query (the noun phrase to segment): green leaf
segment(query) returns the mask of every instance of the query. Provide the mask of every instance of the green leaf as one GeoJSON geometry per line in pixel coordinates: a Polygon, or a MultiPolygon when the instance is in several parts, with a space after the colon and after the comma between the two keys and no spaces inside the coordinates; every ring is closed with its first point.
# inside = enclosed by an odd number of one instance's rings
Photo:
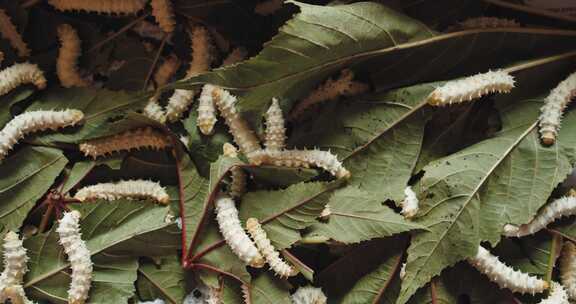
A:
{"type": "Polygon", "coordinates": [[[417,229],[423,229],[423,226],[406,220],[402,216],[383,204],[379,200],[375,200],[372,195],[355,187],[346,187],[346,188],[336,191],[330,200],[329,204],[331,213],[327,222],[313,224],[314,232],[346,244],[355,243],[376,238],[386,237],[394,234],[417,229]]]}
{"type": "Polygon", "coordinates": [[[291,304],[292,302],[290,297],[288,284],[284,281],[276,277],[269,272],[264,272],[255,279],[250,286],[248,291],[250,300],[246,303],[261,304],[291,304]]]}
{"type": "Polygon", "coordinates": [[[28,213],[34,206],[37,200],[41,198],[48,190],[67,164],[68,160],[61,151],[53,148],[25,146],[21,149],[11,152],[13,153],[0,164],[0,202],[0,232],[7,230],[18,230],[28,213]]]}
{"type": "Polygon", "coordinates": [[[67,193],[79,183],[96,167],[97,163],[90,160],[76,162],[70,170],[62,188],[62,192],[67,193]]]}
{"type": "Polygon", "coordinates": [[[158,257],[159,263],[157,264],[147,260],[140,263],[138,270],[138,290],[142,299],[151,300],[158,298],[165,299],[167,302],[177,304],[181,303],[186,295],[185,272],[176,256],[158,257]]]}

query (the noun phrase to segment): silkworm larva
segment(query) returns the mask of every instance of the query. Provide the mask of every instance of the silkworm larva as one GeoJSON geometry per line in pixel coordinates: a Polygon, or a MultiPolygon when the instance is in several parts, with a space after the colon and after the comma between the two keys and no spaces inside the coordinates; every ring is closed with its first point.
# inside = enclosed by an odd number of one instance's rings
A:
{"type": "Polygon", "coordinates": [[[295,293],[291,295],[292,302],[295,304],[327,304],[327,298],[320,288],[315,287],[311,286],[304,286],[306,287],[301,287],[297,289],[295,293]]]}
{"type": "Polygon", "coordinates": [[[61,46],[60,47],[57,62],[57,75],[63,87],[69,88],[70,87],[85,87],[89,85],[89,82],[84,79],[80,74],[77,66],[79,58],[81,54],[81,42],[75,29],[71,26],[67,24],[62,24],[58,26],[57,31],[61,46]]]}
{"type": "Polygon", "coordinates": [[[216,122],[217,122],[215,104],[213,98],[213,90],[216,88],[210,84],[206,84],[203,88],[199,99],[197,125],[200,130],[204,135],[208,135],[213,132],[213,128],[216,122]]]}
{"type": "Polygon", "coordinates": [[[79,149],[87,156],[94,158],[120,151],[127,151],[135,149],[146,148],[156,150],[164,149],[170,147],[171,145],[167,137],[163,134],[149,127],[127,131],[113,136],[89,140],[79,145],[79,149]]]}
{"type": "Polygon", "coordinates": [[[176,24],[176,22],[173,9],[172,4],[170,0],[152,0],[151,3],[152,10],[152,14],[162,29],[167,33],[173,32],[176,24]]]}
{"type": "Polygon", "coordinates": [[[266,130],[265,131],[265,139],[264,144],[267,149],[272,151],[275,150],[277,151],[282,150],[285,148],[286,131],[285,127],[285,123],[282,111],[280,107],[276,98],[273,98],[272,103],[265,115],[266,130]]]}
{"type": "Polygon", "coordinates": [[[576,245],[569,241],[564,242],[561,259],[560,260],[560,275],[562,284],[564,285],[571,300],[572,299],[576,299],[576,245]]]}
{"type": "Polygon", "coordinates": [[[539,130],[542,142],[546,145],[553,145],[556,141],[556,137],[561,125],[561,120],[564,110],[571,101],[576,95],[576,72],[570,75],[556,86],[545,99],[540,111],[541,113],[539,119],[539,130]]]}
{"type": "Polygon", "coordinates": [[[147,0],[92,0],[88,1],[84,0],[49,0],[48,3],[58,10],[65,11],[77,11],[81,10],[89,12],[93,12],[105,14],[135,14],[145,7],[147,0]]]}
{"type": "Polygon", "coordinates": [[[28,83],[34,84],[38,89],[44,89],[46,86],[46,79],[44,76],[43,72],[39,69],[37,65],[28,63],[17,63],[1,71],[0,72],[0,96],[4,95],[11,91],[20,85],[28,83]]]}
{"type": "Polygon", "coordinates": [[[163,204],[168,204],[170,199],[166,189],[156,182],[145,180],[124,180],[112,183],[102,183],[85,187],[78,190],[74,197],[82,202],[100,199],[111,201],[121,199],[150,199],[163,204]]]}
{"type": "Polygon", "coordinates": [[[416,215],[419,209],[419,201],[415,193],[410,186],[407,186],[404,191],[405,197],[404,201],[400,204],[402,209],[401,211],[402,215],[407,218],[411,218],[416,215]]]}
{"type": "Polygon", "coordinates": [[[23,41],[22,37],[18,32],[15,25],[12,22],[9,16],[4,9],[0,9],[0,33],[4,39],[8,40],[13,48],[16,49],[19,57],[27,57],[30,55],[30,51],[27,46],[27,44],[23,41]]]}

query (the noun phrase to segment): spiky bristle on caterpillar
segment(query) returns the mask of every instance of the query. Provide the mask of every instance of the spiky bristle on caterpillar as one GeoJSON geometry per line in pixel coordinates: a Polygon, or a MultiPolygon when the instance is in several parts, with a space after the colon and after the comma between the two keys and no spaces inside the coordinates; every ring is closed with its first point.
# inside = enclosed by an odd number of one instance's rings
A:
{"type": "Polygon", "coordinates": [[[337,158],[336,156],[327,151],[313,150],[292,150],[272,151],[265,149],[253,152],[248,155],[248,156],[251,163],[257,165],[270,165],[288,167],[300,167],[307,168],[311,166],[315,166],[323,169],[329,172],[336,177],[345,179],[350,177],[350,173],[337,158]]]}
{"type": "Polygon", "coordinates": [[[221,65],[223,67],[225,67],[229,65],[235,64],[244,60],[248,54],[246,49],[242,47],[237,47],[233,49],[223,61],[221,65]]]}
{"type": "Polygon", "coordinates": [[[546,145],[553,145],[556,141],[556,137],[560,128],[563,112],[567,106],[576,95],[576,72],[574,72],[556,86],[545,99],[543,105],[540,110],[541,113],[539,117],[539,130],[542,142],[546,145]]]}
{"type": "Polygon", "coordinates": [[[143,114],[149,118],[154,120],[162,124],[166,122],[166,113],[162,107],[159,103],[157,99],[157,96],[152,96],[149,100],[147,104],[143,109],[143,114]]]}
{"type": "Polygon", "coordinates": [[[345,96],[353,96],[365,92],[369,89],[368,85],[360,82],[354,81],[354,73],[348,69],[341,70],[340,76],[336,79],[329,79],[313,91],[292,109],[289,115],[289,120],[296,120],[301,118],[310,107],[326,101],[335,100],[340,97],[345,96]]]}
{"type": "Polygon", "coordinates": [[[81,304],[85,303],[89,295],[91,285],[93,269],[91,259],[91,254],[87,247],[83,239],[82,241],[79,222],[81,217],[81,213],[75,210],[70,212],[66,212],[60,220],[56,231],[59,235],[59,242],[62,245],[70,263],[72,271],[70,287],[68,291],[68,303],[81,304]]]}
{"type": "Polygon", "coordinates": [[[151,3],[152,10],[152,14],[155,18],[159,25],[166,33],[170,33],[174,31],[176,23],[172,4],[170,0],[152,0],[151,3]]]}
{"type": "Polygon", "coordinates": [[[81,42],[75,29],[71,26],[67,24],[60,24],[57,29],[58,37],[61,45],[59,51],[57,61],[57,75],[62,86],[67,88],[72,87],[86,87],[90,83],[81,76],[77,66],[79,58],[81,54],[81,42]]]}
{"type": "Polygon", "coordinates": [[[284,0],[266,0],[263,2],[258,3],[255,7],[254,12],[259,15],[266,16],[273,14],[280,9],[281,9],[284,3],[284,0]]]}
{"type": "Polygon", "coordinates": [[[266,233],[256,218],[249,218],[246,223],[246,229],[254,241],[256,246],[272,270],[279,276],[283,278],[293,276],[297,274],[298,270],[286,262],[281,258],[279,253],[273,246],[268,238],[266,233]]]}
{"type": "Polygon", "coordinates": [[[167,84],[176,72],[180,65],[180,61],[177,56],[173,55],[169,55],[160,65],[156,71],[154,75],[154,81],[157,87],[161,87],[167,84]]]}
{"type": "Polygon", "coordinates": [[[84,0],[49,0],[48,3],[58,10],[63,11],[83,11],[107,14],[135,14],[144,8],[148,0],[92,0],[88,1],[84,0]]]}
{"type": "Polygon", "coordinates": [[[280,107],[276,98],[273,98],[272,103],[265,115],[265,122],[266,126],[265,135],[265,139],[264,144],[266,149],[273,151],[276,150],[276,151],[281,150],[285,148],[286,131],[285,127],[285,123],[282,111],[280,107]]]}
{"type": "Polygon", "coordinates": [[[229,197],[221,195],[215,199],[215,206],[216,218],[221,233],[229,247],[244,263],[253,267],[262,268],[265,262],[264,259],[252,241],[248,236],[242,227],[234,201],[229,197]]]}
{"type": "Polygon", "coordinates": [[[402,215],[407,218],[411,218],[415,216],[419,209],[419,201],[415,193],[410,186],[407,186],[404,191],[405,197],[404,201],[401,202],[400,205],[402,209],[401,212],[402,215]]]}
{"type": "Polygon", "coordinates": [[[0,9],[0,33],[3,38],[9,41],[10,45],[15,49],[16,49],[19,57],[28,57],[30,54],[27,44],[23,41],[22,37],[18,32],[15,25],[12,22],[9,16],[4,9],[0,9]]]}
{"type": "Polygon", "coordinates": [[[569,300],[568,299],[568,294],[564,286],[556,282],[552,282],[551,285],[551,290],[548,296],[540,301],[538,304],[570,304],[569,300]]]}
{"type": "Polygon", "coordinates": [[[213,99],[213,90],[216,88],[210,84],[206,84],[203,88],[199,99],[197,125],[200,130],[204,135],[208,135],[213,132],[213,128],[217,120],[216,114],[215,103],[213,99]]]}
{"type": "Polygon", "coordinates": [[[189,33],[190,34],[192,54],[192,58],[186,77],[189,78],[205,72],[209,70],[213,60],[214,60],[214,54],[213,56],[214,48],[210,35],[208,31],[205,27],[201,26],[194,26],[189,33]]]}
{"type": "Polygon", "coordinates": [[[560,276],[562,284],[564,285],[567,291],[569,298],[576,301],[576,245],[569,241],[566,242],[564,242],[561,259],[560,260],[560,276]]]}
{"type": "Polygon", "coordinates": [[[23,243],[18,234],[12,231],[8,231],[4,237],[3,243],[4,253],[4,269],[0,276],[0,302],[2,303],[9,299],[14,303],[28,303],[30,302],[26,297],[22,286],[24,275],[28,270],[27,263],[28,259],[27,254],[27,250],[23,247],[23,243]]]}
{"type": "Polygon", "coordinates": [[[509,73],[502,70],[498,70],[478,74],[461,79],[450,81],[437,88],[427,97],[427,103],[433,106],[444,106],[473,100],[494,92],[503,93],[509,93],[515,84],[515,80],[509,73]]]}
{"type": "Polygon", "coordinates": [[[314,287],[309,285],[309,286],[300,287],[296,290],[294,294],[291,295],[292,303],[295,304],[326,304],[328,299],[327,299],[326,295],[322,292],[321,288],[314,287]]]}
{"type": "Polygon", "coordinates": [[[170,147],[171,145],[167,137],[163,134],[149,127],[127,131],[113,136],[111,136],[89,140],[79,145],[79,150],[87,156],[94,158],[114,153],[114,152],[127,151],[134,149],[146,148],[154,150],[160,150],[170,147]]]}
{"type": "Polygon", "coordinates": [[[509,237],[521,237],[533,234],[545,228],[549,224],[562,217],[568,216],[576,214],[576,197],[570,196],[566,196],[555,200],[551,203],[544,206],[538,213],[533,220],[526,224],[519,226],[508,224],[504,226],[503,235],[509,237]]]}
{"type": "Polygon", "coordinates": [[[150,199],[163,204],[168,204],[170,199],[166,189],[156,182],[138,179],[139,180],[123,180],[112,183],[101,183],[94,185],[84,187],[78,190],[75,195],[74,198],[82,202],[100,199],[111,201],[121,199],[150,199]]]}
{"type": "Polygon", "coordinates": [[[507,288],[513,292],[534,294],[542,292],[549,287],[546,281],[514,269],[500,261],[497,257],[493,255],[487,250],[479,245],[477,255],[473,258],[469,258],[468,261],[471,265],[484,274],[492,281],[502,288],[507,288]]]}
{"type": "Polygon", "coordinates": [[[20,139],[31,133],[47,130],[54,130],[78,124],[83,120],[84,115],[81,111],[75,110],[49,111],[40,110],[38,111],[33,111],[25,112],[15,117],[5,125],[5,126],[0,132],[0,161],[2,160],[20,139]]]}
{"type": "Polygon", "coordinates": [[[30,83],[35,85],[39,89],[44,89],[46,86],[46,79],[43,72],[39,68],[36,64],[31,64],[27,62],[23,63],[17,63],[11,66],[0,71],[0,96],[4,95],[11,91],[20,85],[30,83]]]}

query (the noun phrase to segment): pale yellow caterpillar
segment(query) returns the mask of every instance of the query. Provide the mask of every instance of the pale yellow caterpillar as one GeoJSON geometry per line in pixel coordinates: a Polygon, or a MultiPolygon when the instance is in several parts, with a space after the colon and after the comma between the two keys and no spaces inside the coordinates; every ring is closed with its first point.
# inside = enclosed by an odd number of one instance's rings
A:
{"type": "Polygon", "coordinates": [[[514,86],[515,82],[514,77],[502,70],[498,70],[478,74],[461,79],[450,81],[437,88],[427,97],[427,103],[433,106],[444,106],[473,100],[494,92],[503,93],[508,93],[514,86]]]}
{"type": "Polygon", "coordinates": [[[576,95],[576,72],[574,72],[556,86],[545,99],[540,111],[539,123],[541,138],[542,142],[547,145],[551,145],[555,143],[557,134],[560,128],[561,120],[564,110],[571,101],[576,95]]]}
{"type": "Polygon", "coordinates": [[[401,213],[405,218],[411,218],[416,215],[419,209],[419,201],[415,193],[410,186],[407,186],[404,191],[405,197],[404,202],[403,200],[400,204],[401,208],[402,208],[401,213]]]}
{"type": "Polygon", "coordinates": [[[87,156],[94,158],[120,151],[128,151],[134,149],[146,148],[154,150],[159,150],[167,148],[171,146],[167,136],[149,127],[127,131],[113,136],[89,140],[79,145],[79,149],[87,156]]]}
{"type": "Polygon", "coordinates": [[[315,287],[308,285],[310,286],[306,286],[298,288],[295,293],[291,295],[292,303],[295,304],[327,304],[327,298],[320,288],[315,287]]]}
{"type": "Polygon", "coordinates": [[[151,199],[162,204],[168,204],[170,199],[166,189],[156,182],[138,179],[139,180],[123,180],[112,183],[101,183],[94,185],[83,187],[77,191],[74,197],[76,199],[83,202],[101,199],[111,201],[121,199],[151,199]]]}
{"type": "Polygon", "coordinates": [[[82,0],[48,0],[49,4],[61,11],[83,11],[107,14],[134,14],[143,9],[146,4],[147,0],[88,0],[90,1],[82,0]]]}
{"type": "Polygon", "coordinates": [[[212,84],[206,84],[203,88],[199,99],[197,125],[200,130],[203,134],[208,135],[212,133],[214,125],[217,122],[215,104],[213,98],[213,92],[215,88],[212,84]]]}
{"type": "Polygon", "coordinates": [[[81,54],[81,42],[75,29],[71,26],[67,24],[60,24],[57,29],[58,36],[61,44],[57,60],[57,74],[62,86],[67,88],[72,87],[85,87],[89,85],[89,82],[82,78],[78,70],[77,63],[78,65],[78,59],[81,54]]]}
{"type": "Polygon", "coordinates": [[[37,65],[28,63],[17,63],[1,71],[0,72],[0,96],[4,95],[11,91],[20,85],[28,83],[34,84],[38,89],[44,89],[46,86],[46,80],[42,71],[38,67],[37,65]]]}
{"type": "Polygon", "coordinates": [[[315,166],[323,169],[329,172],[337,178],[350,178],[350,173],[337,158],[336,156],[327,151],[313,150],[292,150],[272,151],[265,149],[253,152],[249,155],[250,163],[257,165],[270,165],[288,167],[300,167],[307,168],[311,166],[315,166]]]}
{"type": "Polygon", "coordinates": [[[152,14],[155,18],[159,25],[166,33],[170,33],[174,31],[176,22],[173,9],[172,4],[170,0],[152,0],[151,3],[152,10],[152,14]]]}
{"type": "Polygon", "coordinates": [[[189,33],[191,41],[192,59],[186,77],[189,78],[205,72],[209,70],[214,57],[213,55],[214,49],[210,35],[208,31],[205,27],[201,26],[195,26],[189,33]]]}
{"type": "Polygon", "coordinates": [[[268,238],[266,233],[256,218],[249,218],[246,223],[246,229],[254,241],[256,246],[272,270],[279,276],[283,278],[294,276],[298,273],[298,270],[293,267],[283,260],[282,260],[278,251],[273,246],[268,238]]]}
{"type": "Polygon", "coordinates": [[[23,41],[22,37],[18,32],[15,26],[8,15],[4,9],[0,9],[0,33],[4,39],[8,40],[13,48],[16,49],[19,57],[26,57],[30,55],[30,51],[27,46],[27,44],[23,41]]]}
{"type": "Polygon", "coordinates": [[[281,9],[284,3],[284,0],[266,0],[266,1],[258,3],[255,7],[254,11],[256,14],[265,16],[270,15],[281,9]]]}
{"type": "Polygon", "coordinates": [[[296,120],[302,117],[302,116],[310,107],[326,101],[335,100],[340,97],[345,96],[353,96],[365,92],[370,88],[365,84],[357,81],[353,81],[354,73],[348,69],[343,69],[338,79],[329,79],[323,84],[313,91],[308,96],[298,103],[290,113],[289,118],[291,120],[296,120]]]}
{"type": "Polygon", "coordinates": [[[221,195],[215,199],[215,207],[216,217],[220,231],[226,242],[230,248],[244,263],[253,267],[262,268],[265,262],[264,259],[244,230],[241,225],[236,207],[234,201],[229,197],[221,195]]]}
{"type": "Polygon", "coordinates": [[[540,210],[533,220],[526,224],[518,226],[508,224],[504,226],[503,235],[509,237],[521,237],[533,234],[539,231],[557,219],[562,217],[576,214],[576,197],[570,196],[566,196],[560,198],[545,206],[540,210]]]}
{"type": "Polygon", "coordinates": [[[561,259],[560,260],[560,275],[561,281],[567,290],[568,295],[571,300],[576,300],[576,247],[573,243],[568,241],[569,242],[564,242],[561,259]]]}
{"type": "Polygon", "coordinates": [[[93,268],[91,260],[91,254],[87,247],[86,243],[82,240],[79,224],[81,213],[75,210],[70,212],[66,212],[60,220],[56,231],[59,235],[59,242],[62,245],[70,263],[72,271],[70,287],[68,291],[68,303],[75,304],[81,304],[85,303],[88,297],[92,279],[92,274],[93,268]]]}
{"type": "Polygon", "coordinates": [[[82,121],[84,116],[82,112],[77,110],[65,110],[61,111],[35,111],[25,112],[15,117],[9,122],[5,126],[0,132],[0,161],[4,158],[17,142],[28,134],[40,131],[57,129],[75,125],[82,121]]]}
{"type": "MultiPolygon", "coordinates": [[[[229,187],[229,193],[232,198],[240,198],[246,191],[247,178],[246,174],[242,168],[237,166],[231,167],[231,182],[229,187]]],[[[223,155],[227,157],[236,158],[238,157],[237,149],[229,143],[224,143],[223,148],[223,155]]]]}
{"type": "Polygon", "coordinates": [[[221,115],[224,119],[229,128],[230,132],[233,136],[234,140],[239,147],[241,152],[250,158],[250,153],[260,150],[261,148],[259,141],[249,127],[247,123],[239,114],[236,108],[237,99],[227,91],[215,86],[212,92],[213,99],[221,115]]]}
{"type": "Polygon", "coordinates": [[[154,76],[154,81],[157,87],[161,87],[167,84],[172,77],[176,72],[180,66],[180,62],[178,58],[174,55],[170,55],[164,61],[158,68],[154,76]]]}
{"type": "Polygon", "coordinates": [[[143,109],[143,114],[149,118],[161,123],[165,123],[166,119],[166,113],[158,102],[157,97],[158,96],[152,96],[149,100],[147,104],[143,109]]]}
{"type": "Polygon", "coordinates": [[[238,47],[233,49],[223,61],[221,66],[224,67],[237,63],[245,59],[247,55],[247,50],[242,47],[238,47]]]}
{"type": "Polygon", "coordinates": [[[27,299],[22,286],[24,274],[28,271],[27,263],[28,259],[27,254],[27,250],[23,247],[23,243],[16,232],[8,231],[4,237],[4,241],[3,245],[4,251],[4,269],[0,277],[0,304],[9,299],[10,299],[12,303],[33,303],[27,299]]]}
{"type": "Polygon", "coordinates": [[[458,23],[458,26],[454,27],[461,30],[468,29],[494,28],[501,28],[520,27],[521,25],[516,21],[512,19],[508,19],[495,17],[476,17],[474,18],[470,18],[458,23]]]}
{"type": "Polygon", "coordinates": [[[542,292],[548,288],[549,286],[546,281],[514,269],[500,261],[497,257],[493,255],[487,250],[479,245],[477,255],[473,258],[469,258],[468,261],[471,265],[484,274],[501,288],[507,288],[513,292],[534,294],[542,292]]]}
{"type": "Polygon", "coordinates": [[[265,118],[266,127],[265,134],[265,139],[264,144],[266,149],[273,151],[278,151],[284,149],[285,147],[286,132],[284,119],[282,111],[280,107],[276,98],[273,98],[272,103],[266,113],[265,118]]]}
{"type": "Polygon", "coordinates": [[[332,213],[332,212],[331,208],[329,204],[326,204],[318,217],[319,219],[323,221],[327,221],[331,215],[332,213]]]}
{"type": "Polygon", "coordinates": [[[194,91],[181,89],[176,89],[172,95],[169,99],[166,108],[166,114],[168,121],[173,122],[178,121],[184,113],[190,106],[194,100],[194,91]]]}
{"type": "Polygon", "coordinates": [[[541,300],[538,304],[571,304],[568,300],[568,295],[566,290],[565,287],[560,284],[556,282],[552,282],[551,285],[551,291],[547,297],[541,300]]]}

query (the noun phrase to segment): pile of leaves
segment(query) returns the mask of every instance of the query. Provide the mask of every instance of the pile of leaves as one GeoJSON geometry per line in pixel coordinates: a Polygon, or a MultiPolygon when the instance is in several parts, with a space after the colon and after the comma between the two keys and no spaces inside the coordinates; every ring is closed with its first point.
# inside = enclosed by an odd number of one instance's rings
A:
{"type": "Polygon", "coordinates": [[[513,268],[557,282],[556,261],[563,242],[575,242],[574,217],[563,220],[532,236],[512,239],[501,237],[504,224],[527,224],[548,201],[565,194],[570,188],[564,182],[576,161],[576,113],[566,112],[556,144],[544,147],[538,136],[538,113],[546,94],[576,68],[576,18],[505,1],[391,0],[352,3],[348,1],[290,1],[273,14],[263,16],[253,13],[257,1],[175,0],[176,30],[169,35],[146,35],[136,29],[140,21],[154,22],[149,7],[135,15],[101,15],[83,12],[59,12],[43,1],[5,1],[0,2],[32,50],[30,58],[20,59],[5,39],[1,41],[0,50],[6,55],[1,68],[26,60],[39,65],[48,79],[48,87],[41,91],[25,85],[0,98],[0,127],[22,111],[74,108],[85,112],[84,125],[59,132],[38,133],[21,142],[0,165],[0,240],[9,231],[20,231],[30,259],[24,285],[28,297],[44,303],[66,303],[70,267],[55,231],[61,208],[82,212],[81,234],[93,256],[94,272],[89,303],[133,303],[160,298],[169,303],[179,303],[199,285],[220,289],[224,303],[291,303],[290,296],[300,285],[320,286],[332,303],[536,303],[547,294],[522,296],[498,287],[464,261],[475,255],[481,243],[513,268]],[[331,150],[351,173],[350,180],[340,181],[319,169],[258,166],[222,155],[222,144],[234,142],[221,119],[212,135],[202,135],[196,125],[196,102],[180,122],[161,124],[142,115],[142,110],[155,91],[150,90],[151,77],[162,59],[174,54],[183,62],[190,62],[190,43],[187,32],[190,24],[204,24],[218,46],[213,52],[222,59],[235,45],[248,49],[249,59],[184,80],[186,64],[182,65],[172,83],[159,89],[166,94],[177,88],[199,91],[206,82],[223,87],[238,97],[240,114],[260,136],[263,132],[263,115],[275,97],[286,114],[315,88],[347,67],[371,89],[365,94],[331,101],[310,109],[304,119],[287,122],[288,147],[331,150]],[[275,247],[301,274],[289,279],[279,278],[266,268],[256,269],[244,265],[223,241],[214,216],[214,197],[225,185],[232,168],[241,168],[249,174],[248,192],[237,203],[242,224],[250,217],[259,219],[275,247]],[[516,78],[516,87],[508,94],[489,95],[473,102],[445,107],[429,107],[425,97],[447,81],[492,69],[504,69],[516,78]],[[65,198],[82,186],[130,178],[150,179],[166,185],[172,201],[167,207],[148,201],[98,201],[86,203],[67,202],[65,198]],[[93,160],[78,152],[78,143],[149,125],[173,140],[172,150],[119,153],[93,160]],[[84,88],[61,88],[54,69],[59,46],[55,29],[64,22],[75,26],[83,43],[79,66],[94,77],[94,85],[84,88]],[[477,16],[493,16],[517,20],[519,27],[462,29],[457,26],[460,21],[477,16]],[[413,219],[404,219],[397,206],[410,184],[420,200],[420,210],[413,219]],[[332,214],[327,218],[318,218],[328,203],[332,214]],[[405,262],[405,275],[400,280],[400,270],[405,262]]]}

